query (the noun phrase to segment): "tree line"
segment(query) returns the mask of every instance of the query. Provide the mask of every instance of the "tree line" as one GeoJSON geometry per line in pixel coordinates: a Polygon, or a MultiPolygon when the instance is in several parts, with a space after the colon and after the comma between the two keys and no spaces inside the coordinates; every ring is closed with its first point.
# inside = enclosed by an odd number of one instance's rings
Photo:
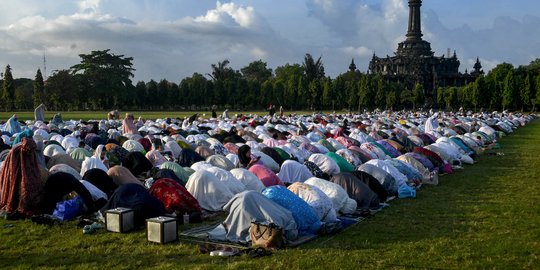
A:
{"type": "MultiPolygon", "coordinates": [[[[273,70],[267,67],[267,63],[261,60],[252,62],[237,71],[229,66],[228,59],[211,65],[209,74],[194,73],[176,83],[165,80],[133,83],[133,58],[112,54],[109,49],[79,55],[82,61],[68,69],[54,71],[45,81],[39,68],[33,80],[25,78],[13,79],[11,65],[6,66],[1,82],[2,88],[0,105],[4,111],[31,110],[43,102],[50,110],[64,111],[81,110],[206,110],[213,105],[236,110],[261,110],[271,104],[289,110],[342,110],[357,111],[378,109],[417,109],[425,104],[424,89],[420,83],[410,89],[399,83],[387,80],[381,74],[368,74],[352,69],[333,78],[326,76],[321,58],[315,59],[309,54],[305,55],[303,63],[286,64],[273,70]]],[[[462,87],[437,88],[434,107],[447,110],[462,108],[468,110],[510,110],[535,111],[540,101],[540,58],[527,65],[516,67],[507,63],[499,64],[486,75],[481,75],[473,82],[462,87]]]]}

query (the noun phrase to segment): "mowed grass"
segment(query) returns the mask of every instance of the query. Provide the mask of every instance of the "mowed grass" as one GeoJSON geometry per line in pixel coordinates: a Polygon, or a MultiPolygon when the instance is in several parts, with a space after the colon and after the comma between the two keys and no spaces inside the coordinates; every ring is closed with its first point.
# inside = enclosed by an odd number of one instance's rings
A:
{"type": "Polygon", "coordinates": [[[125,234],[119,234],[102,231],[92,235],[84,235],[74,221],[57,226],[36,225],[28,221],[12,221],[0,220],[0,268],[97,268],[106,269],[110,267],[124,269],[147,268],[170,269],[394,269],[421,268],[448,269],[483,269],[487,268],[504,269],[540,269],[540,162],[540,119],[535,122],[500,140],[502,149],[495,150],[505,155],[482,155],[474,166],[469,166],[451,175],[441,176],[440,185],[423,187],[414,199],[398,199],[393,201],[387,209],[333,236],[322,237],[299,247],[276,251],[273,255],[254,259],[245,256],[226,258],[200,254],[197,245],[181,242],[165,245],[147,243],[144,230],[125,234]]]}

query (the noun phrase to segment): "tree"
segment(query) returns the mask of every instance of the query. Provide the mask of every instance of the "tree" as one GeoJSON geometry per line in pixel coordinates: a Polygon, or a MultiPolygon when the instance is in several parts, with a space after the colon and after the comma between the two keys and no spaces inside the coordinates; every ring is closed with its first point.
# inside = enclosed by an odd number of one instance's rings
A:
{"type": "Polygon", "coordinates": [[[531,98],[532,86],[531,79],[529,74],[527,74],[524,80],[523,85],[520,89],[521,90],[520,92],[521,103],[522,105],[521,110],[523,113],[524,108],[529,106],[531,102],[531,98]]]}
{"type": "Polygon", "coordinates": [[[535,112],[536,110],[536,105],[540,105],[540,74],[536,76],[535,81],[535,88],[534,86],[535,91],[534,98],[530,101],[532,101],[532,111],[535,112]]]}
{"type": "Polygon", "coordinates": [[[504,80],[504,86],[502,94],[502,99],[501,104],[504,110],[512,107],[512,106],[515,101],[514,96],[516,91],[514,74],[513,70],[510,70],[507,74],[504,80]]]}
{"type": "Polygon", "coordinates": [[[416,106],[419,106],[425,102],[424,91],[423,85],[419,83],[417,83],[414,88],[412,92],[413,110],[416,110],[416,106]]]}
{"type": "Polygon", "coordinates": [[[439,107],[440,108],[442,108],[443,105],[445,105],[445,89],[441,87],[438,87],[437,90],[437,95],[436,100],[439,107]]]}
{"type": "Polygon", "coordinates": [[[132,84],[131,78],[134,76],[132,72],[134,71],[132,62],[134,58],[121,55],[116,55],[109,52],[111,50],[107,49],[100,51],[93,51],[89,54],[80,54],[81,59],[81,63],[75,65],[70,68],[73,74],[81,73],[85,76],[88,82],[89,91],[93,94],[89,96],[90,103],[97,108],[102,109],[122,105],[128,97],[127,91],[132,84]]]}
{"type": "MultiPolygon", "coordinates": [[[[74,89],[77,89],[77,83],[75,79],[74,75],[71,74],[69,70],[60,70],[53,73],[48,79],[45,85],[45,89],[47,94],[47,102],[50,108],[54,110],[72,110],[76,108],[79,102],[76,93],[74,89]]],[[[97,107],[97,104],[92,104],[96,107],[97,107]]]]}
{"type": "Polygon", "coordinates": [[[318,80],[312,80],[309,84],[308,88],[309,92],[310,100],[310,109],[315,110],[319,109],[320,100],[320,96],[319,93],[321,92],[321,88],[320,81],[318,80]]]}
{"type": "Polygon", "coordinates": [[[13,78],[10,65],[7,65],[5,69],[3,80],[3,85],[1,99],[2,97],[2,105],[4,106],[4,110],[7,111],[11,111],[13,107],[13,106],[15,87],[13,80],[13,78]]]}
{"type": "Polygon", "coordinates": [[[451,111],[455,109],[454,108],[458,100],[457,99],[457,89],[456,87],[452,87],[448,89],[445,92],[445,96],[446,108],[451,111]]]}
{"type": "Polygon", "coordinates": [[[267,80],[272,77],[272,69],[267,68],[267,63],[262,61],[263,60],[260,60],[252,62],[245,67],[241,69],[242,76],[247,80],[252,80],[261,83],[267,80]]]}
{"type": "Polygon", "coordinates": [[[386,97],[386,109],[388,109],[393,110],[393,106],[394,106],[397,100],[397,95],[395,90],[393,89],[389,91],[388,90],[386,97]]]}
{"type": "Polygon", "coordinates": [[[490,99],[489,95],[486,88],[487,88],[485,78],[482,74],[476,78],[476,79],[472,86],[471,90],[470,101],[474,108],[474,111],[477,111],[477,108],[480,107],[489,106],[488,102],[490,99]]]}
{"type": "Polygon", "coordinates": [[[376,74],[373,79],[374,85],[376,90],[375,95],[375,107],[380,108],[384,107],[386,100],[385,102],[384,82],[382,77],[380,74],[376,74]]]}
{"type": "Polygon", "coordinates": [[[358,113],[360,113],[361,108],[367,109],[370,102],[370,77],[368,76],[363,76],[359,83],[359,94],[358,113]]]}
{"type": "Polygon", "coordinates": [[[315,61],[313,57],[308,53],[305,54],[303,66],[307,82],[309,84],[314,80],[319,80],[325,76],[324,66],[322,62],[320,57],[315,61]]]}
{"type": "Polygon", "coordinates": [[[44,95],[45,97],[44,88],[44,83],[42,74],[39,68],[38,67],[33,85],[33,106],[36,107],[43,103],[44,103],[44,95]]]}
{"type": "Polygon", "coordinates": [[[212,74],[209,74],[214,81],[223,81],[232,77],[234,73],[234,70],[228,66],[231,62],[227,59],[217,63],[217,66],[216,64],[212,64],[211,66],[212,70],[212,74]]]}

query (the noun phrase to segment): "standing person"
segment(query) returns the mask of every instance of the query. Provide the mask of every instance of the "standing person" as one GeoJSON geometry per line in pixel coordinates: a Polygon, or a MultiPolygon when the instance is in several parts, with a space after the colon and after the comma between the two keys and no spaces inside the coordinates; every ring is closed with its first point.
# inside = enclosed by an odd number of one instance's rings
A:
{"type": "Polygon", "coordinates": [[[40,104],[40,105],[36,107],[34,113],[35,121],[41,121],[43,122],[45,118],[45,114],[46,106],[44,104],[40,104]]]}
{"type": "Polygon", "coordinates": [[[122,125],[122,135],[129,134],[138,134],[138,131],[136,126],[134,122],[134,118],[133,114],[130,113],[126,113],[122,125]]]}
{"type": "Polygon", "coordinates": [[[226,110],[223,112],[222,118],[225,119],[230,119],[228,112],[228,109],[224,109],[226,110]]]}
{"type": "Polygon", "coordinates": [[[217,118],[217,112],[216,114],[217,106],[214,104],[211,109],[212,109],[212,118],[215,118],[213,119],[217,118]]]}
{"type": "Polygon", "coordinates": [[[38,212],[39,212],[45,181],[43,181],[45,175],[42,175],[43,170],[40,169],[38,161],[36,157],[36,144],[32,139],[24,137],[21,144],[12,149],[9,153],[4,163],[0,176],[0,212],[6,213],[8,217],[12,216],[29,217],[38,212]]]}
{"type": "Polygon", "coordinates": [[[3,131],[9,132],[11,136],[12,135],[16,133],[20,133],[22,130],[21,125],[18,120],[18,116],[15,114],[10,118],[9,118],[3,129],[3,131]]]}
{"type": "Polygon", "coordinates": [[[284,114],[284,111],[283,106],[280,106],[279,110],[280,118],[283,118],[284,114]]]}

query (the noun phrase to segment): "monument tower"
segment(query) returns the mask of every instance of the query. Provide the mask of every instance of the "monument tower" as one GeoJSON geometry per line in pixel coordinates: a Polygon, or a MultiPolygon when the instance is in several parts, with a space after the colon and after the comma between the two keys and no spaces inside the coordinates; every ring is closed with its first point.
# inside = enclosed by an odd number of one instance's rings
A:
{"type": "Polygon", "coordinates": [[[428,102],[434,98],[438,87],[455,86],[461,86],[475,80],[476,76],[469,74],[463,74],[459,72],[459,67],[460,63],[456,55],[455,50],[452,56],[449,55],[435,56],[430,43],[422,39],[421,20],[421,0],[408,0],[409,12],[408,26],[405,40],[399,43],[396,51],[393,56],[379,57],[374,54],[369,64],[369,71],[374,74],[380,74],[388,81],[400,82],[408,89],[412,89],[417,82],[424,86],[424,94],[428,102]]]}

